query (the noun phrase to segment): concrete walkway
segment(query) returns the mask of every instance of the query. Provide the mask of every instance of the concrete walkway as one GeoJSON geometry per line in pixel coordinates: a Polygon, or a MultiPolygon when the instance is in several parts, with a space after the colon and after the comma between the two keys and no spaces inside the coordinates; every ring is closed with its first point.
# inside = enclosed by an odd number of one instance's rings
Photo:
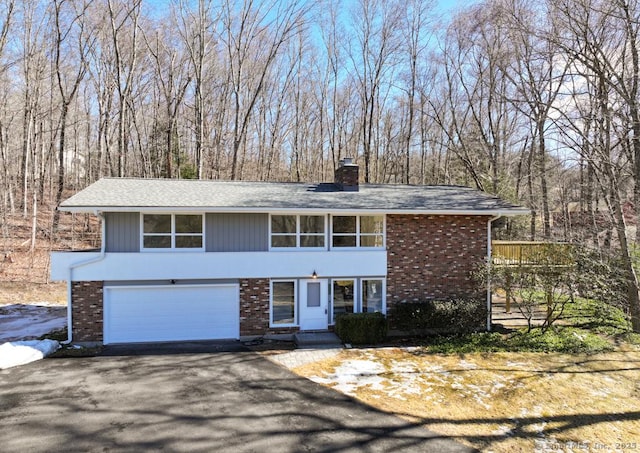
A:
{"type": "Polygon", "coordinates": [[[343,350],[342,344],[337,335],[331,332],[304,332],[295,334],[294,339],[297,349],[279,354],[268,355],[267,358],[272,361],[289,369],[291,369],[311,363],[331,358],[337,355],[343,350]]]}
{"type": "Polygon", "coordinates": [[[344,349],[341,347],[336,347],[332,345],[327,346],[319,345],[318,346],[300,349],[296,349],[285,353],[267,356],[268,359],[289,369],[291,369],[318,361],[331,358],[339,354],[344,349]]]}

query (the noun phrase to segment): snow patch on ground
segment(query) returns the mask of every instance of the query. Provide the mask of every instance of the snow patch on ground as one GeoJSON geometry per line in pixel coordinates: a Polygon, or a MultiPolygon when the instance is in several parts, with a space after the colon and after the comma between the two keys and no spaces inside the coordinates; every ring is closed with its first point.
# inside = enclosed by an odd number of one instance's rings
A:
{"type": "Polygon", "coordinates": [[[314,376],[309,379],[315,382],[333,386],[337,391],[353,396],[358,388],[363,387],[368,387],[374,390],[384,390],[382,383],[386,380],[378,375],[385,372],[385,367],[381,364],[368,360],[349,360],[344,362],[336,368],[335,372],[324,377],[314,376]]]}
{"type": "MultiPolygon", "coordinates": [[[[364,350],[359,360],[346,360],[331,373],[327,373],[323,376],[314,376],[309,379],[316,382],[331,386],[340,391],[354,397],[360,389],[365,388],[372,391],[378,391],[389,397],[401,400],[406,400],[420,396],[424,401],[439,402],[439,393],[433,390],[442,387],[455,390],[459,397],[468,398],[484,409],[491,410],[493,399],[506,389],[519,387],[523,384],[506,381],[504,378],[497,378],[491,381],[477,381],[473,376],[469,377],[468,372],[478,371],[478,366],[475,362],[461,358],[457,363],[454,371],[450,371],[439,365],[427,365],[406,359],[394,360],[387,356],[382,360],[374,354],[364,350]]],[[[539,427],[535,427],[537,432],[539,427]]]]}
{"type": "Polygon", "coordinates": [[[35,339],[52,331],[64,328],[67,322],[66,315],[66,307],[42,302],[31,304],[13,304],[0,306],[0,342],[14,341],[19,340],[35,339]]]}
{"type": "Polygon", "coordinates": [[[52,340],[27,340],[25,341],[8,342],[0,345],[0,369],[5,369],[29,363],[43,358],[51,354],[60,348],[59,342],[52,340]]]}
{"type": "Polygon", "coordinates": [[[56,330],[65,328],[67,323],[66,307],[45,302],[38,302],[31,304],[16,304],[0,305],[0,343],[5,343],[0,345],[0,370],[32,362],[43,358],[51,354],[61,347],[56,340],[37,340],[37,338],[56,330]]]}

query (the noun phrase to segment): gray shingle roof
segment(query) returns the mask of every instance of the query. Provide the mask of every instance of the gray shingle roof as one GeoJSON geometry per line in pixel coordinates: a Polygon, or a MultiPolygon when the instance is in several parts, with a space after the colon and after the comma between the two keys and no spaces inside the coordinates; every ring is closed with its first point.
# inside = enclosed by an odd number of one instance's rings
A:
{"type": "Polygon", "coordinates": [[[212,212],[219,211],[314,211],[325,212],[348,211],[399,212],[504,215],[528,214],[528,210],[477,190],[458,186],[374,185],[360,185],[359,192],[341,192],[331,183],[312,184],[292,183],[249,182],[154,179],[104,178],[89,186],[60,204],[60,210],[76,212],[148,210],[195,210],[212,212]]]}

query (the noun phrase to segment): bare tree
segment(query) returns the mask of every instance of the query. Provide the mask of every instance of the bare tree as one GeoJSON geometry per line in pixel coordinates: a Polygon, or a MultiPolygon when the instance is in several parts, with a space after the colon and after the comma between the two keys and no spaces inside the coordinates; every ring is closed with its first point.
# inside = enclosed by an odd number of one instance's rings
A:
{"type": "Polygon", "coordinates": [[[407,71],[404,80],[406,96],[407,112],[406,127],[404,133],[404,162],[403,181],[406,185],[410,183],[411,153],[414,131],[416,111],[416,99],[421,69],[418,64],[425,59],[425,54],[428,47],[430,36],[426,36],[429,18],[428,14],[433,5],[432,1],[410,0],[407,5],[405,11],[403,31],[403,40],[406,44],[407,71]]]}
{"type": "MultiPolygon", "coordinates": [[[[9,211],[13,212],[15,208],[13,196],[13,178],[9,166],[9,129],[11,124],[12,118],[7,108],[9,103],[9,90],[4,90],[0,100],[0,186],[3,192],[2,209],[2,218],[0,218],[0,222],[3,238],[8,238],[9,236],[7,215],[9,211]]],[[[9,66],[6,56],[6,51],[9,32],[12,26],[12,22],[15,12],[15,2],[11,0],[0,2],[0,12],[2,19],[2,25],[0,28],[0,83],[5,85],[7,81],[6,77],[9,66]]]]}
{"type": "MultiPolygon", "coordinates": [[[[65,186],[66,142],[66,133],[69,109],[71,104],[74,100],[80,85],[87,71],[86,58],[90,48],[93,44],[94,38],[85,26],[84,15],[90,2],[86,0],[75,2],[68,0],[55,0],[53,5],[55,22],[54,43],[54,68],[60,100],[60,113],[58,125],[58,183],[55,201],[57,206],[61,201],[65,186]],[[70,59],[63,63],[64,55],[68,51],[64,46],[71,46],[69,40],[75,40],[73,52],[78,58],[75,70],[71,70],[69,66],[70,59]]],[[[52,229],[57,230],[59,218],[59,211],[55,210],[52,229]]]]}
{"type": "Polygon", "coordinates": [[[117,4],[114,0],[108,0],[109,21],[111,28],[111,42],[113,49],[113,63],[112,61],[116,89],[118,94],[117,149],[117,176],[124,176],[125,172],[127,141],[127,125],[133,87],[133,80],[138,62],[138,42],[139,24],[142,0],[135,0],[131,2],[117,4]]]}
{"type": "Polygon", "coordinates": [[[347,46],[347,52],[352,63],[352,70],[356,77],[359,92],[361,113],[360,118],[361,143],[364,160],[364,179],[366,183],[372,182],[372,172],[372,164],[375,160],[374,139],[377,132],[377,119],[384,106],[380,105],[381,96],[384,96],[385,84],[389,84],[392,77],[391,71],[395,66],[397,56],[400,46],[400,13],[402,9],[397,2],[373,0],[359,0],[350,12],[352,23],[355,29],[355,40],[349,40],[347,46]]]}
{"type": "Polygon", "coordinates": [[[193,71],[194,99],[195,156],[195,162],[198,180],[204,177],[204,166],[205,126],[205,70],[209,68],[207,62],[214,58],[211,52],[213,37],[213,23],[217,21],[220,17],[212,17],[214,13],[211,0],[197,0],[197,11],[191,11],[184,0],[178,0],[178,28],[182,39],[187,48],[188,54],[193,71]]]}
{"type": "MultiPolygon", "coordinates": [[[[627,284],[627,293],[633,329],[640,333],[640,298],[638,280],[631,255],[631,247],[623,208],[624,200],[624,185],[621,172],[625,167],[630,169],[634,198],[638,195],[640,180],[640,112],[638,104],[638,30],[640,26],[640,9],[637,1],[617,0],[612,2],[597,0],[564,0],[550,5],[554,19],[564,33],[557,37],[557,42],[568,55],[575,59],[575,72],[587,86],[591,86],[588,102],[592,106],[587,117],[564,112],[563,118],[582,139],[581,147],[573,147],[591,164],[604,199],[613,218],[617,237],[622,268],[627,284]],[[591,128],[591,116],[596,119],[595,128],[591,128]]],[[[581,107],[583,87],[574,82],[581,89],[575,93],[576,106],[581,107]]],[[[576,140],[570,135],[565,133],[565,137],[569,142],[576,140]]]]}
{"type": "Polygon", "coordinates": [[[240,150],[247,136],[249,123],[270,70],[282,48],[299,29],[305,27],[307,20],[305,16],[309,6],[295,2],[288,2],[280,0],[258,3],[253,0],[245,0],[239,9],[235,9],[236,2],[225,0],[222,20],[224,27],[224,34],[221,39],[225,44],[230,72],[230,77],[232,100],[232,139],[230,176],[233,181],[239,177],[240,157],[240,150]]]}
{"type": "MultiPolygon", "coordinates": [[[[513,106],[529,117],[533,125],[533,135],[536,139],[531,149],[532,161],[536,161],[540,184],[540,196],[542,203],[543,233],[546,240],[551,238],[551,230],[547,162],[548,158],[547,142],[548,130],[553,124],[551,116],[556,106],[558,98],[572,63],[572,58],[561,51],[554,37],[558,32],[540,8],[527,0],[510,0],[507,20],[511,46],[514,57],[508,60],[508,66],[504,71],[505,76],[513,83],[513,106]]],[[[535,216],[533,216],[531,240],[535,240],[535,216]]]]}
{"type": "Polygon", "coordinates": [[[488,2],[482,5],[477,5],[459,15],[449,28],[443,44],[442,63],[446,88],[444,101],[448,107],[444,110],[437,105],[439,99],[431,99],[433,113],[439,125],[447,135],[450,149],[459,160],[476,187],[497,194],[501,189],[501,180],[504,176],[508,151],[520,138],[518,133],[520,118],[508,99],[509,84],[503,70],[513,56],[510,50],[502,7],[494,3],[488,2]]]}
{"type": "Polygon", "coordinates": [[[164,114],[156,120],[160,129],[164,133],[165,139],[164,176],[171,179],[174,175],[181,176],[180,170],[181,158],[179,146],[177,142],[178,131],[177,124],[181,106],[187,89],[191,81],[190,69],[187,63],[188,55],[176,48],[170,35],[171,31],[167,27],[159,26],[152,41],[143,33],[148,50],[154,62],[154,82],[158,87],[162,95],[164,104],[164,114]],[[174,161],[178,167],[177,172],[173,168],[174,161]]]}

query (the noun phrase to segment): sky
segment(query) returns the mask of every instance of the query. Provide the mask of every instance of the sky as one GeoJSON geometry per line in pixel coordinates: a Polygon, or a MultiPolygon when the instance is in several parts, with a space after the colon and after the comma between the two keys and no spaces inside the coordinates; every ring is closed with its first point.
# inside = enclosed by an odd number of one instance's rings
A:
{"type": "MultiPolygon", "coordinates": [[[[437,8],[443,13],[448,13],[453,12],[458,9],[473,3],[475,3],[479,0],[436,0],[437,8]]],[[[170,0],[145,0],[143,3],[147,9],[152,10],[161,10],[169,4],[170,0]]],[[[346,2],[352,0],[342,0],[346,2]]]]}
{"type": "Polygon", "coordinates": [[[447,11],[452,11],[475,2],[468,0],[437,0],[438,8],[442,10],[443,12],[447,11]]]}

